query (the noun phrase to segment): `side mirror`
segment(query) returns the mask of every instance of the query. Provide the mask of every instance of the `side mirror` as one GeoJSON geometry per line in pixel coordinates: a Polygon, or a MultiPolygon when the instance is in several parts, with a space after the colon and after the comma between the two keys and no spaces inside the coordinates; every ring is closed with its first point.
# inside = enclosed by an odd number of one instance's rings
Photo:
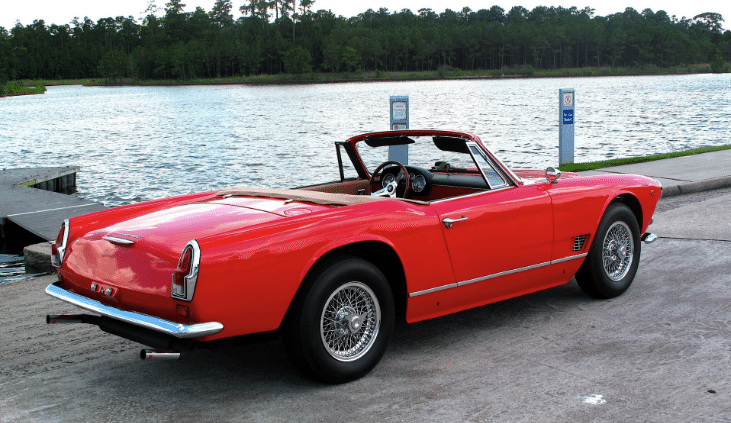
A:
{"type": "Polygon", "coordinates": [[[545,176],[548,181],[548,182],[553,184],[557,183],[561,175],[561,172],[552,167],[548,167],[545,172],[545,176]]]}

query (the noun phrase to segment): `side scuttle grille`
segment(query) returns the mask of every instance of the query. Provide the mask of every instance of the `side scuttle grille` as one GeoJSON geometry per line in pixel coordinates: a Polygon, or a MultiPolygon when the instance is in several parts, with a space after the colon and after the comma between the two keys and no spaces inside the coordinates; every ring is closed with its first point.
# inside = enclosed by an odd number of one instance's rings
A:
{"type": "Polygon", "coordinates": [[[582,250],[585,242],[589,234],[586,234],[582,235],[576,236],[572,252],[577,252],[582,250]]]}

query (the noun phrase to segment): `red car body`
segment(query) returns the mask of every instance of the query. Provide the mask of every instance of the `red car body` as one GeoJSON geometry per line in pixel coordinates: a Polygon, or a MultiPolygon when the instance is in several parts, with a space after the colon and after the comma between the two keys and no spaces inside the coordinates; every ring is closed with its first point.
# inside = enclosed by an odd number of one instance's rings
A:
{"type": "MultiPolygon", "coordinates": [[[[636,175],[567,176],[550,182],[541,173],[509,170],[488,151],[476,135],[455,131],[409,130],[359,135],[337,145],[342,181],[294,190],[229,189],[122,206],[72,219],[65,224],[54,247],[59,282],[46,289],[50,294],[100,314],[111,326],[89,317],[49,316],[49,322],[76,321],[98,324],[102,329],[150,345],[177,349],[209,345],[215,341],[262,333],[280,333],[300,296],[307,277],[333,257],[350,256],[374,265],[385,277],[392,293],[395,312],[404,316],[407,322],[417,322],[567,283],[582,267],[610,205],[618,203],[630,210],[644,239],[662,189],[655,179],[636,175]],[[370,196],[379,180],[371,175],[359,153],[359,143],[368,142],[378,146],[398,144],[417,137],[440,140],[442,149],[466,151],[464,145],[490,164],[505,184],[495,188],[479,171],[481,167],[452,172],[438,169],[407,168],[412,177],[424,174],[429,194],[420,198],[412,191],[408,199],[370,196]],[[171,282],[185,261],[196,258],[193,249],[185,260],[181,255],[193,239],[200,250],[191,298],[174,298],[171,282]],[[208,329],[183,333],[167,332],[156,325],[133,320],[143,315],[181,327],[208,329]],[[347,153],[359,177],[351,179],[344,178],[341,151],[347,153]],[[486,187],[446,185],[437,182],[460,179],[486,187]]],[[[315,376],[338,382],[360,377],[373,366],[342,378],[316,372],[315,376]]],[[[366,313],[350,313],[351,321],[367,317],[366,313]]],[[[417,187],[400,173],[401,185],[417,187]]],[[[631,254],[620,251],[616,257],[623,259],[631,254]]],[[[394,175],[399,166],[386,166],[394,175]]]]}

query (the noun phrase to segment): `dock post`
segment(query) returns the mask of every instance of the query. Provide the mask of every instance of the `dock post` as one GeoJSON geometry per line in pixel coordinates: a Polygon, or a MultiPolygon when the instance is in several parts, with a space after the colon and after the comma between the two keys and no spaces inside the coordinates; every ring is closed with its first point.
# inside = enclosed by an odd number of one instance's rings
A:
{"type": "Polygon", "coordinates": [[[559,165],[574,163],[574,119],[575,93],[575,89],[559,89],[559,165]]]}
{"type": "MultiPolygon", "coordinates": [[[[409,129],[409,96],[390,96],[390,130],[400,130],[409,129]]],[[[398,161],[404,165],[408,165],[408,145],[400,145],[396,146],[390,146],[388,158],[389,161],[398,161]]]]}

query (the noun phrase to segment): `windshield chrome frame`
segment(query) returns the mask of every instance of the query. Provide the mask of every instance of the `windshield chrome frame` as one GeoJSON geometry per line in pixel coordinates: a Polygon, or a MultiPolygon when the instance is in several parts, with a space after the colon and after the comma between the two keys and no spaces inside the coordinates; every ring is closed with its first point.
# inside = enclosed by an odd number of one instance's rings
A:
{"type": "Polygon", "coordinates": [[[511,178],[506,176],[501,166],[497,165],[488,154],[486,154],[478,143],[473,141],[467,141],[466,144],[468,151],[472,158],[476,166],[490,190],[492,190],[504,187],[510,186],[511,178]],[[472,148],[474,146],[481,156],[503,180],[503,184],[496,185],[492,185],[489,180],[483,169],[478,162],[472,148]]]}

